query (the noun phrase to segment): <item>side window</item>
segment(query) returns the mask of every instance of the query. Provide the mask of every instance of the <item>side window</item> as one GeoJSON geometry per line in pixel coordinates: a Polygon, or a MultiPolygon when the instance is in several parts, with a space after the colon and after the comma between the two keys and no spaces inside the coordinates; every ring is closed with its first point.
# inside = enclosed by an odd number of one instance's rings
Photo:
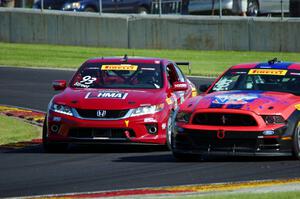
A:
{"type": "Polygon", "coordinates": [[[170,64],[166,67],[167,77],[168,81],[170,85],[173,85],[174,82],[178,81],[178,77],[175,69],[173,65],[174,64],[170,64]]]}
{"type": "Polygon", "coordinates": [[[176,73],[177,71],[178,78],[180,82],[185,82],[185,78],[182,72],[179,67],[175,65],[176,73]]]}

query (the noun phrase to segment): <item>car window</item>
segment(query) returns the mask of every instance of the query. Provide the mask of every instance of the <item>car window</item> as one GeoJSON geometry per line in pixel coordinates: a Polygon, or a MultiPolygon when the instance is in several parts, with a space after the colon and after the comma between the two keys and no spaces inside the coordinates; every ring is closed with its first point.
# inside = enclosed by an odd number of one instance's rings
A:
{"type": "Polygon", "coordinates": [[[150,89],[157,89],[162,88],[163,83],[162,79],[161,64],[142,64],[128,63],[124,64],[108,63],[93,63],[91,64],[86,64],[75,74],[71,83],[71,87],[78,88],[120,88],[133,89],[137,88],[150,89]]]}
{"type": "Polygon", "coordinates": [[[178,80],[181,82],[185,82],[186,81],[184,76],[182,72],[178,66],[174,65],[175,67],[176,73],[177,71],[178,80]]]}
{"type": "Polygon", "coordinates": [[[272,91],[285,92],[292,93],[296,95],[300,95],[300,71],[292,70],[282,70],[254,69],[248,70],[230,70],[223,75],[213,86],[209,92],[223,91],[234,90],[251,90],[268,91],[272,91]]]}
{"type": "Polygon", "coordinates": [[[166,70],[167,78],[170,86],[174,84],[174,82],[178,81],[178,76],[175,68],[173,64],[171,63],[167,65],[166,70]]]}

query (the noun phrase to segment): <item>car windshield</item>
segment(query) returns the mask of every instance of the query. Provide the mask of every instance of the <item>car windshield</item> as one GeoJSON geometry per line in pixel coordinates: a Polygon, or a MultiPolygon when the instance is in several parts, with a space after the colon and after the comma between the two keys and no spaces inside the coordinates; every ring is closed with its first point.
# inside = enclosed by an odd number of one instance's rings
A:
{"type": "Polygon", "coordinates": [[[300,71],[294,70],[269,69],[268,69],[250,69],[246,70],[230,70],[227,72],[217,81],[209,92],[221,91],[238,90],[252,90],[269,91],[286,92],[291,93],[296,95],[300,95],[300,71]]]}
{"type": "Polygon", "coordinates": [[[157,89],[162,88],[163,83],[162,79],[162,72],[160,64],[134,64],[126,63],[122,64],[110,63],[89,63],[80,68],[80,69],[75,75],[71,83],[71,87],[76,88],[115,88],[138,89],[157,89]]]}

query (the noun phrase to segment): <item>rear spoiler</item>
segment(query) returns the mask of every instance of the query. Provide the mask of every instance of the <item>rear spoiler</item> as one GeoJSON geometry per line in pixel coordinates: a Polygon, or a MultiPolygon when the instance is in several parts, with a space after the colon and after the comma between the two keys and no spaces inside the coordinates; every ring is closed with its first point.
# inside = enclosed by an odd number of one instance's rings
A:
{"type": "Polygon", "coordinates": [[[191,67],[189,62],[176,62],[175,61],[176,65],[187,66],[188,67],[189,75],[191,75],[191,67]]]}

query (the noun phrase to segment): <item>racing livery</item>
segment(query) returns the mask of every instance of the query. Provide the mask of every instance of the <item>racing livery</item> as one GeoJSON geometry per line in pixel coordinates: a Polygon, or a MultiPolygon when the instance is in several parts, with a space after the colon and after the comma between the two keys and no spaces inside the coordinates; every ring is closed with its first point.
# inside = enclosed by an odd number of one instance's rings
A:
{"type": "Polygon", "coordinates": [[[54,96],[49,104],[48,111],[45,121],[43,131],[43,144],[46,151],[61,150],[66,149],[69,143],[105,142],[106,143],[138,143],[163,144],[170,143],[170,137],[174,119],[174,112],[185,99],[197,95],[195,87],[183,74],[176,63],[165,59],[151,58],[129,58],[125,56],[122,58],[117,57],[107,58],[99,58],[91,59],[85,62],[74,75],[68,86],[65,80],[57,80],[52,83],[55,90],[62,90],[64,91],[54,96]]]}
{"type": "Polygon", "coordinates": [[[178,159],[185,159],[197,157],[204,155],[225,155],[254,156],[284,156],[293,155],[299,159],[300,153],[300,63],[296,63],[280,62],[275,59],[265,63],[260,63],[240,64],[232,67],[226,71],[202,94],[197,97],[185,101],[180,107],[176,119],[176,124],[172,135],[171,144],[173,155],[178,159]]]}

